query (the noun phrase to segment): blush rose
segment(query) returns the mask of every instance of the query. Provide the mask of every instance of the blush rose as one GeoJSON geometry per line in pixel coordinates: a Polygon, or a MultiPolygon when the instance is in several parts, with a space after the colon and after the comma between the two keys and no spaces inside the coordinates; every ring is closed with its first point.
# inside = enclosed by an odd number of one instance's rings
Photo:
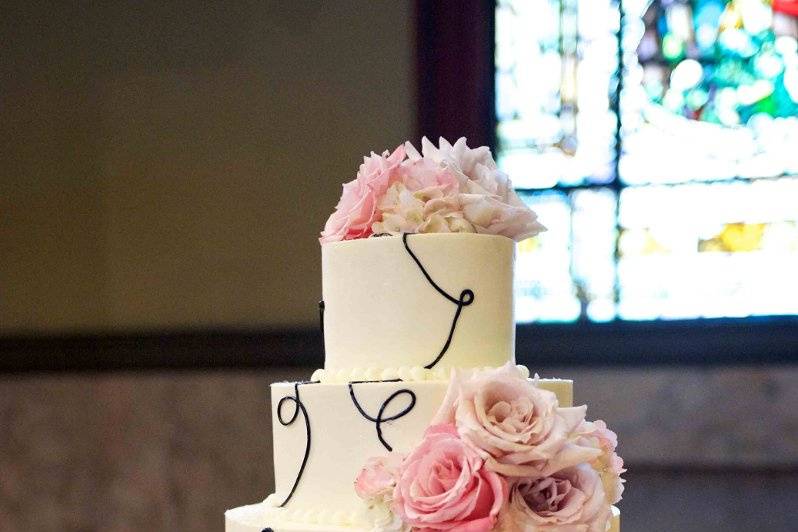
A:
{"type": "Polygon", "coordinates": [[[405,148],[400,146],[389,155],[387,151],[380,155],[373,153],[369,157],[365,157],[354,180],[343,185],[343,192],[336,209],[327,221],[319,241],[323,243],[369,237],[372,233],[372,225],[382,215],[377,208],[378,202],[388,189],[399,177],[399,168],[405,156],[405,148]]]}
{"type": "Polygon", "coordinates": [[[474,373],[460,372],[453,375],[443,404],[432,423],[454,423],[461,438],[485,459],[489,468],[503,475],[514,477],[544,477],[564,468],[596,459],[602,452],[591,445],[581,445],[577,438],[576,430],[585,420],[586,406],[560,408],[555,394],[540,388],[527,378],[512,363],[500,368],[474,373]]]}
{"type": "Polygon", "coordinates": [[[423,440],[404,461],[393,495],[393,510],[406,523],[421,532],[429,532],[443,530],[457,532],[486,532],[492,529],[507,496],[507,484],[501,476],[484,468],[482,459],[458,437],[455,427],[451,425],[433,425],[427,429],[423,440]]]}
{"type": "Polygon", "coordinates": [[[393,452],[384,456],[374,457],[370,458],[358,475],[355,481],[355,491],[360,498],[370,502],[376,502],[383,501],[390,497],[396,484],[396,480],[403,458],[401,454],[393,452]]]}
{"type": "Polygon", "coordinates": [[[500,532],[605,532],[611,513],[598,473],[587,464],[581,464],[574,467],[562,470],[549,477],[520,479],[511,486],[508,504],[502,511],[497,528],[500,532]]]}
{"type": "Polygon", "coordinates": [[[598,472],[602,480],[609,502],[615,504],[621,500],[625,482],[620,476],[625,472],[623,459],[616,453],[617,443],[617,435],[609,429],[604,421],[598,420],[591,422],[585,421],[577,431],[580,435],[579,440],[583,446],[592,446],[600,450],[601,454],[591,464],[598,472]]]}

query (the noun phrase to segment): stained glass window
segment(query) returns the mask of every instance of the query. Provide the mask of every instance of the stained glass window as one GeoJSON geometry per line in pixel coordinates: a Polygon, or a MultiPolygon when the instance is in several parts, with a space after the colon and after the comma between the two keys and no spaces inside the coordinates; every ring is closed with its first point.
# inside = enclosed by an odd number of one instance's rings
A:
{"type": "Polygon", "coordinates": [[[798,272],[798,179],[787,178],[749,182],[695,183],[666,186],[629,187],[622,191],[619,206],[620,235],[618,268],[619,284],[618,317],[631,319],[726,317],[798,313],[798,283],[795,279],[798,272]]]}
{"type": "Polygon", "coordinates": [[[796,16],[774,10],[771,2],[760,0],[719,0],[665,1],[625,0],[623,37],[624,77],[622,100],[623,151],[618,165],[621,178],[629,184],[768,177],[798,173],[798,158],[795,153],[798,137],[798,26],[796,16]]]}
{"type": "Polygon", "coordinates": [[[611,109],[608,91],[595,88],[608,88],[616,71],[618,11],[611,8],[611,0],[526,0],[522,1],[499,1],[496,13],[496,67],[498,134],[500,165],[512,175],[517,185],[527,188],[546,188],[559,184],[605,183],[613,178],[616,119],[611,109]]]}
{"type": "Polygon", "coordinates": [[[601,186],[591,190],[579,189],[568,192],[548,191],[534,194],[522,193],[522,198],[554,229],[519,244],[517,256],[517,270],[524,273],[516,276],[517,316],[518,321],[573,321],[585,316],[595,321],[606,321],[615,318],[613,289],[615,281],[614,265],[616,216],[616,197],[614,192],[601,186]]]}
{"type": "Polygon", "coordinates": [[[798,314],[798,135],[798,0],[499,0],[496,10],[496,97],[498,162],[551,230],[519,246],[516,313],[519,321],[589,321],[708,318],[798,314]]]}

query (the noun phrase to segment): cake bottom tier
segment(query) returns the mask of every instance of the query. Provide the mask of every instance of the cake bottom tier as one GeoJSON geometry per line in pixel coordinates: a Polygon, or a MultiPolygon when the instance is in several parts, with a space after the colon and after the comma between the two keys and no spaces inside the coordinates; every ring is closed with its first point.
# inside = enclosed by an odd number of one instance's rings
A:
{"type": "MultiPolygon", "coordinates": [[[[264,532],[270,530],[274,532],[373,532],[369,529],[346,526],[323,525],[299,523],[292,523],[286,519],[285,510],[274,507],[265,502],[244,506],[229,510],[225,514],[225,532],[264,532]]],[[[617,507],[612,506],[612,518],[607,532],[620,532],[620,513],[617,507]]]]}
{"type": "MultiPolygon", "coordinates": [[[[400,381],[396,382],[352,382],[344,384],[313,383],[275,383],[271,387],[274,453],[275,493],[266,501],[273,506],[282,508],[291,516],[291,522],[309,522],[350,526],[359,525],[361,519],[373,517],[364,515],[365,505],[355,492],[353,484],[359,472],[370,457],[384,456],[391,450],[407,454],[422,440],[424,433],[443,401],[448,387],[448,381],[429,381],[413,382],[400,381]]],[[[555,393],[561,405],[570,406],[572,402],[572,381],[540,378],[538,385],[555,393]]]]}
{"type": "MultiPolygon", "coordinates": [[[[392,517],[385,507],[368,507],[357,495],[352,484],[369,457],[383,456],[392,450],[407,454],[417,445],[443,401],[449,385],[448,380],[398,381],[353,381],[345,383],[306,382],[276,383],[271,386],[275,479],[275,492],[262,503],[233,509],[226,513],[227,532],[248,531],[261,532],[270,528],[273,532],[373,532],[392,517]]],[[[555,393],[561,406],[571,406],[573,398],[572,381],[556,379],[538,379],[537,386],[555,393]]]]}

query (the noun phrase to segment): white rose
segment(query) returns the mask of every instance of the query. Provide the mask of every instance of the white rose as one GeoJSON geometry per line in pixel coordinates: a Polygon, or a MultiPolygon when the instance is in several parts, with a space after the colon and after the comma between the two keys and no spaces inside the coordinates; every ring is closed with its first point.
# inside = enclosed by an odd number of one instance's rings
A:
{"type": "MultiPolygon", "coordinates": [[[[485,146],[474,149],[468,148],[465,138],[461,138],[453,145],[441,137],[438,148],[425,137],[422,141],[422,150],[420,154],[409,142],[404,145],[408,158],[404,165],[420,165],[431,161],[447,171],[457,179],[459,196],[463,217],[476,232],[481,233],[503,235],[518,241],[534,236],[546,229],[537,221],[537,216],[517,195],[508,176],[498,169],[489,149],[485,146]]],[[[463,227],[468,227],[462,222],[456,222],[463,227]]]]}

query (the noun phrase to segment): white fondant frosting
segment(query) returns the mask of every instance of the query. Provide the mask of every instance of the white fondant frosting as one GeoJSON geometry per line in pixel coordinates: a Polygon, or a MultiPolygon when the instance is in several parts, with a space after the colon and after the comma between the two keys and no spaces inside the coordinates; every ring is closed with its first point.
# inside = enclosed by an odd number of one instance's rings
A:
{"type": "Polygon", "coordinates": [[[615,506],[611,507],[612,512],[612,516],[610,526],[607,532],[620,532],[620,510],[615,506]]]}
{"type": "MultiPolygon", "coordinates": [[[[429,365],[442,352],[459,306],[440,293],[426,277],[406,248],[402,237],[386,236],[330,243],[322,245],[322,266],[324,313],[325,370],[372,368],[376,370],[429,365]]],[[[451,367],[500,366],[514,359],[513,277],[514,243],[507,237],[475,234],[408,234],[407,244],[433,282],[457,301],[465,289],[473,291],[473,301],[461,309],[450,345],[438,364],[451,367]]]]}
{"type": "MultiPolygon", "coordinates": [[[[309,512],[302,514],[292,513],[272,506],[265,501],[257,504],[244,506],[229,510],[225,514],[225,532],[262,532],[267,525],[276,532],[374,532],[374,528],[368,523],[360,521],[358,516],[352,516],[353,520],[349,524],[319,523],[319,517],[323,515],[325,510],[321,507],[315,512],[309,512]]],[[[620,512],[617,507],[612,506],[612,516],[607,532],[620,532],[620,512]]]]}
{"type": "MultiPolygon", "coordinates": [[[[408,382],[429,381],[447,381],[455,368],[443,365],[439,365],[431,369],[428,369],[420,366],[392,368],[378,368],[374,367],[360,368],[318,369],[312,374],[311,381],[318,381],[324,383],[346,383],[354,381],[373,380],[393,380],[397,379],[408,382]]],[[[525,377],[529,377],[529,369],[522,365],[517,365],[519,369],[525,377]]],[[[487,366],[478,368],[467,368],[473,370],[495,369],[487,366]]]]}
{"type": "Polygon", "coordinates": [[[368,523],[356,521],[356,516],[352,516],[353,521],[341,524],[335,524],[332,513],[327,511],[322,504],[316,511],[300,512],[292,512],[272,506],[268,501],[240,507],[225,512],[225,532],[261,532],[267,527],[271,528],[276,532],[348,532],[367,531],[372,532],[372,528],[368,523]],[[329,522],[322,521],[329,516],[329,522]]]}

